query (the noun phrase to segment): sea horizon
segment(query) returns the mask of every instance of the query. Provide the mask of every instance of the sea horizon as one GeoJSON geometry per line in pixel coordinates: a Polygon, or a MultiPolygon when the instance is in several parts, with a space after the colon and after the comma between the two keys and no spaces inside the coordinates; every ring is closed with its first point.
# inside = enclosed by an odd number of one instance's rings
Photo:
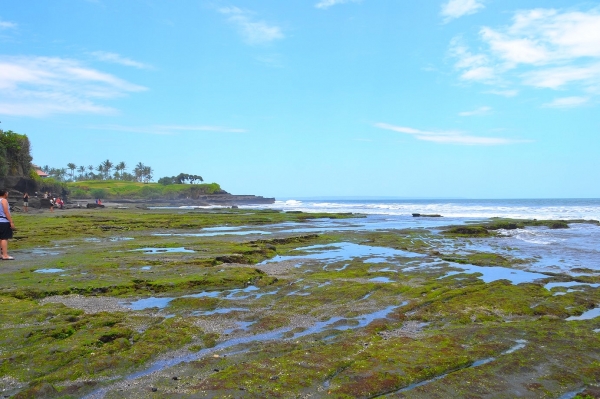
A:
{"type": "Polygon", "coordinates": [[[561,199],[557,198],[521,199],[410,199],[406,198],[386,199],[349,199],[321,198],[304,199],[298,197],[289,199],[276,199],[274,203],[269,205],[247,206],[253,208],[276,209],[284,211],[323,212],[327,213],[344,212],[372,215],[383,215],[399,217],[407,216],[412,217],[413,214],[436,215],[446,218],[471,218],[482,219],[489,218],[546,219],[573,220],[579,219],[592,220],[600,220],[600,198],[579,198],[561,199]]]}

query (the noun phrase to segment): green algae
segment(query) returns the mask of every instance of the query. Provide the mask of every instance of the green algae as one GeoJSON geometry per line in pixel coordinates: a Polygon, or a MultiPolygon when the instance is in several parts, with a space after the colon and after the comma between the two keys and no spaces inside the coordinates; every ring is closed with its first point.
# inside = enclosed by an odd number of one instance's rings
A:
{"type": "Polygon", "coordinates": [[[569,229],[569,224],[578,223],[582,223],[600,225],[600,221],[579,219],[569,220],[534,220],[512,219],[492,218],[491,221],[483,223],[475,223],[463,226],[449,226],[442,231],[444,235],[458,237],[487,237],[493,235],[496,230],[504,229],[507,230],[521,229],[527,227],[546,227],[552,229],[569,229]]]}
{"type": "Polygon", "coordinates": [[[504,256],[498,254],[492,253],[477,252],[466,255],[444,255],[441,259],[445,261],[463,264],[470,264],[480,266],[514,266],[512,265],[527,263],[527,261],[513,258],[510,259],[504,256]]]}
{"type": "MultiPolygon", "coordinates": [[[[80,397],[90,390],[144,367],[171,350],[196,351],[214,347],[228,337],[202,327],[220,317],[197,315],[193,312],[242,307],[248,310],[228,317],[251,324],[245,332],[250,335],[282,331],[280,339],[236,345],[227,356],[209,356],[174,367],[123,391],[109,390],[107,398],[142,397],[245,397],[249,398],[282,397],[368,398],[377,396],[423,398],[474,397],[551,397],[600,382],[599,320],[565,321],[566,317],[578,315],[600,303],[600,290],[584,286],[573,292],[557,286],[548,292],[541,283],[514,285],[505,280],[485,283],[473,274],[457,274],[443,278],[453,268],[440,260],[478,265],[514,267],[525,261],[503,255],[482,252],[460,253],[464,238],[450,234],[442,244],[437,235],[423,229],[381,232],[353,232],[261,238],[221,236],[213,237],[154,236],[166,229],[184,231],[220,225],[241,226],[308,220],[305,214],[255,211],[229,212],[111,210],[58,215],[21,215],[23,239],[14,243],[17,249],[54,247],[60,254],[20,263],[0,271],[0,328],[0,377],[12,378],[30,385],[16,397],[80,397]],[[303,255],[297,248],[343,242],[392,248],[423,255],[417,259],[397,257],[385,263],[369,263],[365,257],[325,264],[317,260],[306,261],[275,276],[268,274],[257,264],[276,255],[303,255]],[[155,296],[175,297],[164,311],[104,312],[91,314],[59,304],[39,305],[38,299],[54,295],[75,293],[100,299],[105,296],[128,298],[155,296]],[[252,286],[259,286],[270,295],[231,297],[182,297],[187,294],[252,286]],[[364,328],[354,329],[361,316],[395,305],[387,317],[374,320],[364,328]],[[340,320],[312,334],[293,339],[313,323],[326,321],[335,316],[340,320]],[[140,248],[175,248],[184,247],[195,252],[152,254],[135,251],[140,248]],[[393,268],[389,284],[370,281],[386,266],[393,268]],[[59,275],[34,273],[39,268],[63,268],[59,275]],[[134,238],[128,241],[109,241],[116,235],[134,238]],[[412,267],[418,264],[437,262],[436,267],[412,267]],[[522,348],[506,353],[522,340],[526,342],[522,348]],[[405,392],[400,390],[421,382],[427,382],[405,392]],[[92,243],[82,238],[101,238],[92,243]]],[[[579,276],[572,281],[593,282],[597,276],[579,276]]],[[[543,281],[571,281],[560,274],[543,281]]],[[[488,225],[489,240],[495,239],[488,225]]]]}

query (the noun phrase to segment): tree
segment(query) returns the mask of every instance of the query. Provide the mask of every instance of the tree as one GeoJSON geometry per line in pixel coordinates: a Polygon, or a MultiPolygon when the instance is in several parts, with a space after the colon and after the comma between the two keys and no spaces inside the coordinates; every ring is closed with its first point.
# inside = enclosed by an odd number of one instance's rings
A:
{"type": "Polygon", "coordinates": [[[118,163],[115,168],[118,171],[116,172],[120,172],[120,179],[123,180],[123,173],[127,167],[125,162],[123,161],[122,161],[118,163]]]}
{"type": "Polygon", "coordinates": [[[74,178],[74,172],[77,168],[77,166],[73,163],[69,163],[68,162],[67,167],[71,172],[71,179],[73,182],[74,178]]]}
{"type": "Polygon", "coordinates": [[[99,175],[95,176],[100,178],[97,180],[103,180],[104,176],[104,168],[103,164],[101,164],[96,167],[96,172],[97,170],[98,174],[99,175]]]}
{"type": "Polygon", "coordinates": [[[84,178],[83,177],[85,173],[86,169],[85,166],[79,166],[77,169],[78,174],[79,172],[79,178],[80,180],[84,178]]]}
{"type": "Polygon", "coordinates": [[[143,179],[144,183],[147,183],[151,181],[153,177],[153,175],[152,177],[153,172],[152,168],[149,166],[144,166],[142,172],[143,179]]]}
{"type": "Polygon", "coordinates": [[[158,180],[158,183],[165,186],[175,184],[175,180],[174,177],[163,177],[158,180]]]}
{"type": "Polygon", "coordinates": [[[110,176],[110,172],[114,165],[113,164],[110,160],[106,159],[102,164],[104,171],[106,181],[107,180],[108,180],[110,176]]]}
{"type": "Polygon", "coordinates": [[[31,168],[31,162],[32,158],[30,154],[30,145],[29,140],[26,135],[19,134],[12,131],[11,130],[5,131],[0,130],[0,148],[1,162],[0,169],[0,177],[3,177],[7,175],[20,176],[24,176],[29,175],[31,168]]]}
{"type": "Polygon", "coordinates": [[[136,181],[141,182],[143,181],[144,174],[143,173],[145,166],[142,162],[140,162],[135,166],[134,170],[134,174],[136,178],[136,181]]]}
{"type": "Polygon", "coordinates": [[[201,176],[197,175],[189,175],[188,179],[190,182],[190,184],[195,184],[195,181],[198,180],[202,182],[203,180],[203,178],[201,176]]]}
{"type": "Polygon", "coordinates": [[[132,174],[127,172],[125,172],[121,174],[121,180],[126,181],[136,181],[136,177],[132,174]]]}
{"type": "Polygon", "coordinates": [[[202,177],[198,175],[194,175],[183,173],[178,174],[180,175],[174,176],[172,177],[173,181],[172,185],[173,184],[185,184],[187,180],[191,184],[195,184],[195,180],[203,181],[202,177]]]}

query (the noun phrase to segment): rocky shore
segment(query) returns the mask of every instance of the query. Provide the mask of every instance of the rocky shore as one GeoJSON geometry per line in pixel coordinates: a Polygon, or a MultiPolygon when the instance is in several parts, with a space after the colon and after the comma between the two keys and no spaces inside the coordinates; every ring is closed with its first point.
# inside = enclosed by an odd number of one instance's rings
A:
{"type": "Polygon", "coordinates": [[[212,205],[223,206],[252,205],[261,204],[272,204],[275,202],[275,198],[269,198],[260,196],[250,195],[215,194],[214,194],[212,195],[205,195],[201,196],[196,199],[178,199],[174,200],[166,199],[127,199],[113,200],[110,202],[118,202],[124,204],[150,204],[154,206],[164,205],[169,206],[214,206],[212,205]]]}
{"type": "MultiPolygon", "coordinates": [[[[275,198],[250,195],[214,194],[212,195],[203,195],[196,199],[166,199],[162,198],[154,199],[115,199],[103,200],[103,204],[109,207],[122,206],[215,206],[235,207],[242,205],[255,205],[274,204],[275,198]]],[[[65,204],[66,209],[89,207],[88,204],[95,205],[95,199],[88,199],[68,198],[65,204]]],[[[23,193],[16,190],[9,190],[9,203],[14,210],[20,211],[23,205],[23,193]]],[[[50,208],[50,201],[31,194],[29,201],[29,208],[33,210],[50,208]]]]}

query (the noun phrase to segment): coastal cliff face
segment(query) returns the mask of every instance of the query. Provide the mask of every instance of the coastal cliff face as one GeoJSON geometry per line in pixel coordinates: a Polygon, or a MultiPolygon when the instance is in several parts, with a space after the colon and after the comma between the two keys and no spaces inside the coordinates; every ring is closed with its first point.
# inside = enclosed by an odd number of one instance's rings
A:
{"type": "Polygon", "coordinates": [[[31,194],[38,191],[38,185],[36,181],[28,177],[20,176],[7,176],[0,179],[0,188],[10,190],[14,190],[18,191],[22,193],[27,192],[31,194]]]}

